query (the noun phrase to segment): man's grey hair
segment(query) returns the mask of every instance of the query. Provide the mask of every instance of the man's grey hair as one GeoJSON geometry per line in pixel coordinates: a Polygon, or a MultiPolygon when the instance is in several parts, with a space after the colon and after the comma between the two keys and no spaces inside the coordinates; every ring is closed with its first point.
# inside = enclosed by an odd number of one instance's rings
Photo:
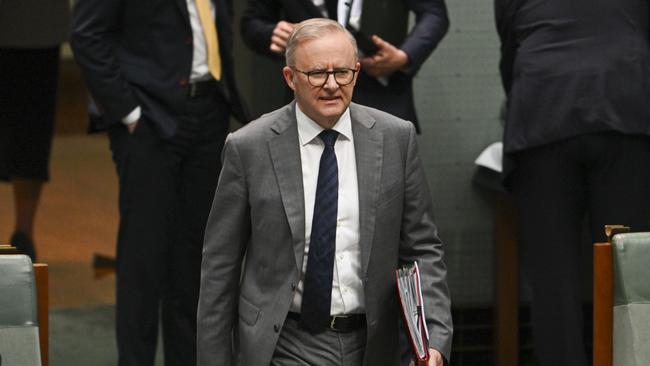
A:
{"type": "Polygon", "coordinates": [[[296,25],[288,40],[285,52],[286,66],[295,66],[294,54],[297,47],[303,40],[312,40],[321,38],[326,35],[338,32],[343,32],[347,36],[354,51],[355,63],[358,61],[358,56],[356,40],[341,24],[333,20],[325,18],[313,18],[301,22],[296,25]]]}

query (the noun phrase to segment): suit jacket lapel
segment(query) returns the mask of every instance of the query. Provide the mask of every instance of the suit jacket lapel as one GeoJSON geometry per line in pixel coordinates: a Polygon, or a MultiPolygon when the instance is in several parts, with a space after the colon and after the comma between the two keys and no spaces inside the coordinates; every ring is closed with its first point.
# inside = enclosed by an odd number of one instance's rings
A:
{"type": "Polygon", "coordinates": [[[182,17],[186,25],[186,26],[191,27],[189,19],[189,14],[187,6],[187,0],[171,0],[175,3],[182,15],[182,17]]]}
{"type": "Polygon", "coordinates": [[[277,135],[268,142],[272,162],[285,211],[292,235],[291,243],[293,247],[298,271],[302,271],[305,241],[305,229],[304,196],[300,150],[295,109],[295,102],[285,108],[285,114],[278,117],[277,121],[271,128],[277,135]]]}
{"type": "Polygon", "coordinates": [[[373,242],[375,229],[376,207],[379,191],[383,157],[383,141],[382,134],[373,129],[375,122],[374,118],[353,103],[350,107],[356,159],[359,194],[360,233],[359,242],[361,248],[362,274],[366,273],[373,242]]]}

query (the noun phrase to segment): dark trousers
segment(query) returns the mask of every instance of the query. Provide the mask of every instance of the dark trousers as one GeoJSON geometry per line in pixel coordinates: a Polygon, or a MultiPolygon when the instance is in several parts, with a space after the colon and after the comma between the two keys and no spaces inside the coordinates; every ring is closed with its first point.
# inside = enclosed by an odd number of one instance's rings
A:
{"type": "Polygon", "coordinates": [[[129,134],[125,126],[118,124],[109,129],[110,143],[119,178],[119,199],[120,219],[117,248],[116,330],[120,366],[145,366],[154,364],[159,320],[162,324],[165,365],[196,365],[196,314],[199,292],[201,257],[204,229],[210,209],[221,166],[220,155],[228,128],[228,107],[215,95],[185,100],[179,109],[178,129],[175,136],[164,140],[156,130],[154,122],[142,118],[133,134],[129,134]]]}
{"type": "Polygon", "coordinates": [[[605,241],[604,224],[627,224],[635,231],[646,231],[650,229],[650,136],[628,136],[612,132],[581,136],[518,153],[516,157],[517,164],[513,184],[518,207],[520,240],[523,251],[523,269],[532,288],[532,320],[535,351],[539,366],[584,366],[588,364],[585,349],[583,330],[583,277],[581,252],[582,232],[585,214],[589,222],[591,242],[605,241]]]}

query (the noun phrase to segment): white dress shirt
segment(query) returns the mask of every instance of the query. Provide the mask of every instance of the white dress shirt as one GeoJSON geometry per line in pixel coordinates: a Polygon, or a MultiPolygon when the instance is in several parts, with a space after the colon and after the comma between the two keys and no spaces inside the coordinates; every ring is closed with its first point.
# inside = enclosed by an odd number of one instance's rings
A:
{"type": "MultiPolygon", "coordinates": [[[[361,313],[365,312],[363,286],[361,278],[361,249],[359,245],[359,209],[357,171],[353,136],[349,109],[348,108],[333,127],[339,134],[334,147],[337,160],[339,182],[335,257],[333,275],[331,315],[361,313]]],[[[304,275],[307,267],[310,238],[320,160],[325,145],[318,136],[324,129],[302,112],[296,104],[296,110],[302,167],[305,210],[305,246],[301,277],[292,302],[291,311],[299,313],[301,308],[304,275]]]]}
{"type": "MultiPolygon", "coordinates": [[[[346,28],[348,24],[357,30],[360,30],[361,26],[361,17],[363,0],[339,0],[337,10],[337,21],[346,28]],[[350,8],[350,1],[353,1],[350,8]],[[350,14],[348,23],[348,13],[350,14]]],[[[325,0],[312,0],[313,4],[320,10],[324,17],[328,18],[328,13],[326,7],[325,0]]],[[[388,76],[380,76],[375,78],[384,86],[387,86],[389,81],[388,76]]],[[[362,51],[359,50],[360,57],[364,56],[362,51]]],[[[366,36],[370,36],[370,34],[366,34],[366,36]]]]}
{"type": "MultiPolygon", "coordinates": [[[[196,4],[196,0],[186,0],[190,23],[192,32],[193,44],[193,52],[191,73],[189,77],[191,82],[209,79],[211,76],[209,72],[207,56],[207,47],[203,30],[197,10],[196,4]]],[[[141,107],[138,106],[126,116],[122,118],[122,122],[127,125],[137,122],[141,116],[141,107]]],[[[210,8],[215,19],[216,19],[214,4],[210,0],[210,8]]]]}
{"type": "MultiPolygon", "coordinates": [[[[339,0],[337,8],[337,21],[345,27],[348,22],[348,13],[350,13],[349,20],[349,24],[353,27],[358,30],[360,27],[360,23],[362,7],[363,0],[339,0]],[[352,1],[352,5],[351,8],[348,4],[352,1]]],[[[325,3],[325,0],[312,0],[313,4],[320,10],[324,17],[329,18],[325,3]]]]}
{"type": "MultiPolygon", "coordinates": [[[[193,50],[192,67],[190,77],[191,82],[207,79],[211,78],[209,70],[208,63],[207,47],[205,38],[196,5],[196,0],[186,0],[193,37],[193,50]]],[[[216,19],[214,4],[210,0],[210,8],[214,19],[216,19]]]]}

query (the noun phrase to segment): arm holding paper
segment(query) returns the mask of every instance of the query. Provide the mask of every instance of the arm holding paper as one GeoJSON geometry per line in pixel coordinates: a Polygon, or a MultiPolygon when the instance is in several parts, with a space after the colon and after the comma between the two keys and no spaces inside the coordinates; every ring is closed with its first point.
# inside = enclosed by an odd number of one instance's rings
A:
{"type": "Polygon", "coordinates": [[[417,145],[414,143],[409,145],[407,163],[405,171],[406,177],[400,238],[399,259],[400,265],[412,265],[416,261],[419,271],[419,280],[420,286],[425,328],[428,335],[428,347],[437,352],[431,352],[434,360],[439,359],[438,352],[448,364],[451,352],[452,324],[450,305],[450,297],[446,279],[447,270],[444,261],[444,253],[443,244],[438,235],[433,215],[433,207],[428,185],[417,152],[417,145]]]}

